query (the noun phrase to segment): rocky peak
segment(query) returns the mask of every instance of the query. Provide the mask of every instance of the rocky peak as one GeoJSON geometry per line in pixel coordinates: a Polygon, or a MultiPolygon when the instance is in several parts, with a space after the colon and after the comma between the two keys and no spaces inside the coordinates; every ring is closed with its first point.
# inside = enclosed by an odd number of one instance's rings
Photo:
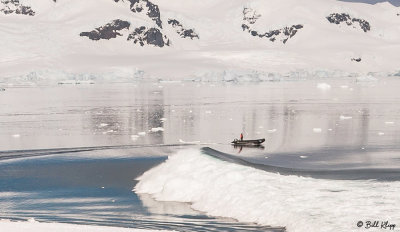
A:
{"type": "Polygon", "coordinates": [[[195,38],[199,39],[199,35],[193,31],[195,30],[193,29],[185,29],[181,23],[178,20],[174,19],[168,19],[168,24],[170,24],[182,38],[188,38],[193,39],[195,38]]]}
{"type": "Polygon", "coordinates": [[[258,19],[262,16],[261,15],[256,13],[256,11],[250,8],[244,7],[243,12],[243,21],[245,21],[249,23],[250,24],[254,24],[257,20],[258,19]]]}
{"type": "Polygon", "coordinates": [[[280,41],[285,44],[285,43],[297,33],[297,31],[303,28],[303,25],[299,24],[290,26],[291,27],[283,27],[285,28],[271,30],[267,32],[260,32],[256,30],[252,29],[252,25],[256,23],[257,21],[261,16],[261,15],[256,13],[256,11],[250,8],[245,7],[243,11],[243,22],[242,27],[241,25],[243,31],[246,31],[252,35],[261,38],[267,38],[271,41],[274,42],[279,40],[280,41]]]}
{"type": "MultiPolygon", "coordinates": [[[[161,28],[162,28],[162,23],[160,15],[160,11],[158,5],[154,4],[148,0],[125,0],[129,2],[130,2],[130,10],[135,13],[139,13],[143,11],[145,11],[147,16],[151,19],[161,28]]],[[[113,0],[116,2],[125,1],[123,0],[113,0]]]]}
{"type": "Polygon", "coordinates": [[[141,47],[147,44],[148,45],[152,45],[158,47],[162,47],[171,45],[169,40],[166,36],[162,34],[160,30],[157,28],[151,27],[153,28],[148,28],[144,26],[140,26],[142,27],[137,28],[130,34],[129,35],[127,41],[133,40],[135,44],[139,43],[141,47]]]}
{"type": "Polygon", "coordinates": [[[23,4],[18,1],[20,0],[1,0],[0,3],[0,12],[2,12],[7,15],[8,14],[19,14],[23,15],[34,16],[35,14],[35,13],[31,8],[30,6],[23,5],[23,4]]]}
{"type": "Polygon", "coordinates": [[[121,30],[130,28],[130,24],[129,22],[118,19],[117,19],[101,27],[96,28],[93,30],[89,32],[84,32],[80,33],[80,36],[86,36],[90,38],[88,39],[95,40],[106,39],[108,40],[112,38],[116,38],[118,36],[123,36],[120,32],[121,30]]]}
{"type": "Polygon", "coordinates": [[[345,13],[333,13],[326,17],[329,22],[333,24],[345,24],[348,26],[353,26],[353,28],[355,28],[354,24],[357,23],[358,23],[360,28],[365,32],[370,31],[370,24],[366,20],[357,18],[352,18],[349,14],[345,13]]]}

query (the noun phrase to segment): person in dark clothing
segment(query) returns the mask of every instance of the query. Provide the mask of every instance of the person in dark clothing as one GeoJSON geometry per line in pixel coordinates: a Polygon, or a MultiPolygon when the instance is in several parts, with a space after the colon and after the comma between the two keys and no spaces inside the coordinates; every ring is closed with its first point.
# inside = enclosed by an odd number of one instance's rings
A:
{"type": "Polygon", "coordinates": [[[241,133],[240,136],[240,140],[243,141],[243,133],[241,133]]]}

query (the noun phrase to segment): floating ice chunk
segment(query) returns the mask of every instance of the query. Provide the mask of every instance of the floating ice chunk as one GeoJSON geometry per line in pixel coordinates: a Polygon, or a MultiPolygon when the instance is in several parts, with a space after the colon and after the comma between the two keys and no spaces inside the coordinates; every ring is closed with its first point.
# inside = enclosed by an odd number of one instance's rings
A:
{"type": "Polygon", "coordinates": [[[209,110],[208,110],[204,112],[207,114],[211,114],[213,112],[209,110]]]}
{"type": "Polygon", "coordinates": [[[31,223],[38,223],[38,221],[37,221],[33,218],[29,218],[27,221],[31,223]]]}
{"type": "Polygon", "coordinates": [[[329,84],[325,83],[318,83],[317,88],[324,90],[328,90],[332,88],[331,87],[329,84]]]}
{"type": "Polygon", "coordinates": [[[201,142],[199,141],[185,141],[181,139],[179,139],[180,144],[181,143],[188,144],[196,144],[201,142]]]}
{"type": "Polygon", "coordinates": [[[396,124],[392,121],[386,121],[385,124],[387,125],[391,125],[396,124]]]}
{"type": "Polygon", "coordinates": [[[330,128],[329,127],[328,131],[332,131],[334,129],[330,128]]]}
{"type": "Polygon", "coordinates": [[[263,158],[267,159],[270,157],[267,156],[263,158]]]}
{"type": "Polygon", "coordinates": [[[110,124],[105,123],[101,123],[99,126],[100,128],[108,126],[110,124]]]}
{"type": "Polygon", "coordinates": [[[378,79],[372,76],[368,75],[369,76],[365,76],[357,77],[356,80],[358,82],[373,82],[378,80],[378,79]]]}
{"type": "Polygon", "coordinates": [[[348,89],[350,87],[346,85],[344,85],[339,86],[343,89],[348,89]]]}
{"type": "Polygon", "coordinates": [[[378,132],[378,135],[381,136],[385,134],[384,132],[378,132]]]}
{"type": "Polygon", "coordinates": [[[165,121],[168,119],[164,118],[160,118],[160,121],[164,122],[165,121]]]}
{"type": "Polygon", "coordinates": [[[340,115],[339,119],[340,117],[340,120],[345,120],[352,119],[352,117],[350,116],[340,115]]]}
{"type": "Polygon", "coordinates": [[[131,139],[132,141],[136,141],[139,137],[138,135],[131,135],[131,139]]]}
{"type": "Polygon", "coordinates": [[[157,132],[164,131],[164,128],[160,127],[156,127],[158,128],[151,128],[150,132],[157,132]]]}
{"type": "Polygon", "coordinates": [[[14,138],[20,138],[20,134],[15,134],[11,136],[14,138]]]}
{"type": "Polygon", "coordinates": [[[322,131],[322,129],[320,128],[313,128],[313,132],[316,133],[321,133],[322,131]]]}
{"type": "Polygon", "coordinates": [[[259,129],[263,129],[264,127],[263,126],[259,126],[259,129]]]}
{"type": "Polygon", "coordinates": [[[308,156],[298,156],[303,159],[308,158],[308,156]]]}
{"type": "Polygon", "coordinates": [[[274,128],[275,129],[270,129],[269,128],[268,133],[274,133],[278,130],[274,128]]]}
{"type": "Polygon", "coordinates": [[[139,132],[138,135],[141,136],[145,136],[146,134],[146,132],[139,132]]]}

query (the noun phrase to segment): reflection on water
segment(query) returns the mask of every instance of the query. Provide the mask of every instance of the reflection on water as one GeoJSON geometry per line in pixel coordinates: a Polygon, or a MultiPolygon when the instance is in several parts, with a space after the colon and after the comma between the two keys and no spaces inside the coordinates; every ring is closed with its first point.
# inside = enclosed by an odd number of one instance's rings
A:
{"type": "Polygon", "coordinates": [[[332,87],[329,91],[316,88],[319,81],[276,82],[242,85],[231,84],[185,83],[155,83],[76,86],[52,86],[37,88],[11,88],[2,94],[0,99],[2,106],[0,113],[0,145],[3,150],[66,147],[142,144],[174,144],[180,141],[199,141],[229,153],[238,153],[228,144],[243,131],[245,139],[266,138],[265,151],[246,149],[239,154],[252,157],[259,162],[267,162],[273,165],[333,168],[348,166],[367,167],[375,166],[381,168],[398,166],[400,161],[398,154],[400,139],[399,131],[400,121],[399,91],[400,81],[392,78],[386,78],[381,81],[370,83],[360,83],[349,80],[326,80],[332,87]]]}

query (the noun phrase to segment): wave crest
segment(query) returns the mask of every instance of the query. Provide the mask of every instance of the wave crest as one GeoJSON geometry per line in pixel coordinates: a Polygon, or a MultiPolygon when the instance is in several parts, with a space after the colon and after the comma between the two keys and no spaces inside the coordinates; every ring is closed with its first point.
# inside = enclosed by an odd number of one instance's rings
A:
{"type": "Polygon", "coordinates": [[[138,193],[145,193],[149,194],[158,201],[167,201],[190,202],[193,209],[205,212],[210,215],[215,216],[231,217],[243,222],[252,222],[264,225],[287,227],[288,231],[347,231],[357,228],[357,221],[376,220],[393,222],[400,217],[400,198],[396,195],[400,190],[400,181],[383,182],[368,180],[330,180],[271,173],[246,166],[221,160],[204,154],[201,150],[187,149],[169,157],[167,161],[143,174],[134,190],[138,193]]]}

